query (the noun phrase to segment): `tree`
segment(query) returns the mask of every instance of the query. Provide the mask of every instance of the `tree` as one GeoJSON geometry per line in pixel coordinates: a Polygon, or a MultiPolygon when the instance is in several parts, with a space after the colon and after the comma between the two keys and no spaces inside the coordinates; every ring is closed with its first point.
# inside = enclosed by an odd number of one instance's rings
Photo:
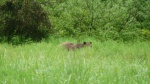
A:
{"type": "Polygon", "coordinates": [[[41,38],[46,38],[52,31],[51,25],[47,14],[43,9],[39,3],[34,1],[35,0],[7,0],[4,4],[0,5],[0,14],[2,17],[0,18],[0,22],[2,25],[0,27],[0,32],[1,32],[0,36],[4,38],[1,39],[7,38],[6,39],[8,43],[11,42],[12,38],[17,36],[21,42],[27,39],[30,39],[34,41],[39,41],[43,39],[41,38]]]}

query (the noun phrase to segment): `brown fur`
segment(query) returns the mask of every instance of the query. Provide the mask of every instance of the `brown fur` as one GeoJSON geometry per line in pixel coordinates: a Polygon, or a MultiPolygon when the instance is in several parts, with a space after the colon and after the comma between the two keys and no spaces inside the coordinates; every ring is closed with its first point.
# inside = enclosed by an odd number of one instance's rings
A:
{"type": "Polygon", "coordinates": [[[92,47],[92,42],[86,42],[74,44],[69,42],[63,42],[65,43],[61,43],[60,46],[64,46],[68,51],[71,50],[79,49],[83,47],[92,47]]]}
{"type": "Polygon", "coordinates": [[[69,42],[65,42],[63,43],[62,43],[58,46],[62,46],[66,48],[67,50],[74,49],[74,44],[69,42]]]}

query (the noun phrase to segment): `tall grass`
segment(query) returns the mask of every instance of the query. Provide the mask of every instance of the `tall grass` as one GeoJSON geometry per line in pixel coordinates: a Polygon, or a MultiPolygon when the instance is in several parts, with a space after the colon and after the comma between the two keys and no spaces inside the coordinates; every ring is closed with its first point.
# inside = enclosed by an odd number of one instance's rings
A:
{"type": "MultiPolygon", "coordinates": [[[[0,83],[3,84],[146,84],[150,83],[150,44],[149,42],[123,43],[118,43],[114,41],[112,41],[100,42],[93,39],[89,39],[85,39],[85,41],[90,41],[92,40],[93,44],[93,48],[85,48],[78,50],[72,51],[68,51],[57,46],[60,43],[66,41],[66,39],[54,39],[46,43],[46,42],[27,44],[18,46],[14,46],[6,44],[0,44],[0,83]]],[[[67,41],[76,42],[76,40],[70,39],[67,41]]]]}

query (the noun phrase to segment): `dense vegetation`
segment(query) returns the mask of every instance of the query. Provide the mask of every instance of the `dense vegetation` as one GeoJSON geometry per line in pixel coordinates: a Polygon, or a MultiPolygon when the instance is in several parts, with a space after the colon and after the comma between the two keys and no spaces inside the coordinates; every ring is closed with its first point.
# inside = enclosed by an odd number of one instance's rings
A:
{"type": "Polygon", "coordinates": [[[0,84],[146,84],[150,83],[150,40],[150,0],[0,0],[0,67],[0,84]],[[88,48],[88,47],[73,51],[68,51],[58,46],[61,42],[69,41],[75,43],[86,41],[92,41],[92,48],[88,48]],[[5,42],[16,44],[22,43],[27,41],[27,44],[18,45],[12,45],[5,42]],[[32,41],[40,41],[40,43],[36,43],[32,41]],[[44,39],[48,37],[50,39],[44,39]],[[28,44],[30,42],[32,44],[28,44]]]}
{"type": "Polygon", "coordinates": [[[26,39],[30,39],[34,41],[38,41],[42,40],[42,38],[47,38],[51,30],[51,26],[47,14],[43,9],[39,3],[35,2],[32,0],[31,1],[25,0],[7,0],[5,3],[0,6],[0,17],[1,15],[0,22],[1,26],[0,27],[0,40],[10,42],[16,41],[13,43],[19,43],[25,41],[26,39]]]}
{"type": "MultiPolygon", "coordinates": [[[[45,0],[46,4],[43,3],[43,7],[50,12],[50,17],[52,24],[53,28],[55,31],[56,35],[63,36],[68,36],[77,37],[87,35],[95,37],[98,39],[102,40],[106,40],[111,39],[116,40],[131,41],[139,39],[137,40],[149,40],[150,38],[150,1],[148,0],[57,0],[49,1],[45,0]]],[[[39,0],[39,1],[43,2],[45,1],[43,0],[39,0]]]]}
{"type": "MultiPolygon", "coordinates": [[[[92,39],[86,39],[88,38],[82,40],[86,41],[93,41],[93,47],[91,48],[85,48],[78,50],[74,52],[69,52],[65,50],[58,47],[56,46],[60,43],[65,41],[66,39],[58,39],[52,40],[48,43],[45,42],[28,44],[24,45],[15,46],[11,46],[7,44],[0,44],[0,83],[3,84],[149,84],[150,80],[150,54],[149,49],[150,51],[150,46],[149,42],[140,42],[124,44],[125,43],[118,43],[115,41],[110,41],[100,42],[96,40],[92,39]]],[[[70,41],[76,43],[76,40],[72,39],[68,39],[70,41]]]]}
{"type": "MultiPolygon", "coordinates": [[[[41,38],[46,38],[44,37],[51,33],[48,31],[53,31],[53,35],[48,35],[50,36],[63,37],[61,36],[69,37],[73,37],[78,39],[82,38],[81,39],[85,36],[91,36],[103,41],[108,39],[124,41],[131,41],[138,40],[142,41],[149,40],[150,38],[150,1],[148,0],[95,0],[36,0],[10,0],[8,1],[13,1],[13,4],[16,5],[14,10],[10,9],[4,13],[1,12],[0,23],[1,40],[3,40],[2,37],[5,36],[9,38],[7,39],[15,37],[19,35],[19,38],[24,38],[28,37],[32,39],[39,40],[41,40],[41,38]],[[49,25],[47,23],[47,22],[51,22],[51,26],[49,25]],[[49,16],[49,20],[45,21],[49,16]],[[15,17],[16,21],[12,21],[15,17]],[[51,29],[47,29],[48,25],[50,28],[51,29]],[[47,13],[43,11],[43,7],[44,9],[47,13]],[[15,23],[19,23],[14,25],[11,25],[15,23]],[[4,30],[8,30],[5,33],[4,30]],[[20,4],[16,3],[18,2],[22,4],[20,4]],[[41,11],[40,13],[36,11],[41,11]],[[27,5],[28,7],[24,6],[27,5]],[[9,18],[9,21],[5,21],[8,20],[9,18]],[[32,19],[32,21],[29,20],[32,19]],[[15,12],[18,11],[20,12],[15,12]],[[46,14],[46,19],[45,17],[46,14]],[[47,25],[42,25],[45,24],[47,25]]],[[[5,1],[1,1],[0,3],[4,5],[5,1]]]]}

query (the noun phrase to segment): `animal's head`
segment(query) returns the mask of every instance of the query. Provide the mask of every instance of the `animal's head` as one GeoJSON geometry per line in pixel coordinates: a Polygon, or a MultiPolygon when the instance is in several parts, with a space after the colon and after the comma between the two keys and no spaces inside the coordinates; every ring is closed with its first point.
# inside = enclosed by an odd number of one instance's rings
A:
{"type": "Polygon", "coordinates": [[[84,46],[88,46],[92,48],[92,42],[83,42],[84,46]]]}

